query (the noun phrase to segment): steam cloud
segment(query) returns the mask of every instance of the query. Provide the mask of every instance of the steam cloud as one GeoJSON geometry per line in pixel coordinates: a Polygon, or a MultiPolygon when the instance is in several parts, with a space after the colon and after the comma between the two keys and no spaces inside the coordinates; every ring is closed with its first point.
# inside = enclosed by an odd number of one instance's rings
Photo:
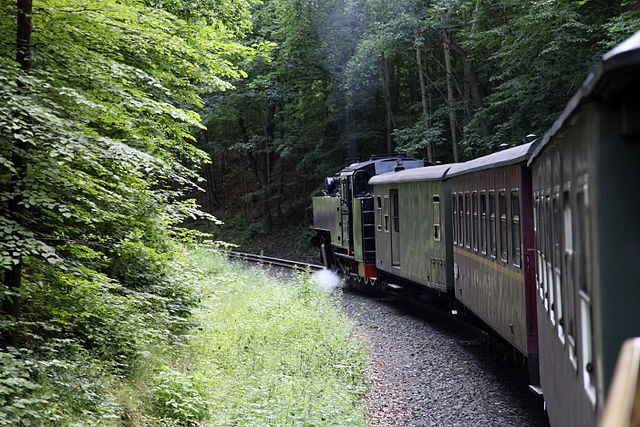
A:
{"type": "Polygon", "coordinates": [[[326,292],[328,294],[332,293],[333,291],[341,285],[341,278],[335,273],[327,269],[322,269],[324,270],[317,271],[312,274],[312,281],[317,284],[319,288],[326,292]]]}

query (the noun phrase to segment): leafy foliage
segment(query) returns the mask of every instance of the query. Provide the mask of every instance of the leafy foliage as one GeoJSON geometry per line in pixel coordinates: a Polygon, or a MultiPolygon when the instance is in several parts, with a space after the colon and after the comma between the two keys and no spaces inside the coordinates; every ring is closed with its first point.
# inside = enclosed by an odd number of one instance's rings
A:
{"type": "Polygon", "coordinates": [[[195,425],[206,418],[208,414],[208,403],[204,396],[206,388],[202,381],[199,381],[191,375],[187,375],[169,368],[164,368],[158,372],[153,380],[153,385],[151,391],[151,399],[154,414],[161,419],[171,420],[178,425],[195,425]]]}
{"type": "Polygon", "coordinates": [[[11,424],[18,420],[46,425],[63,425],[78,417],[97,424],[126,416],[111,394],[111,386],[130,373],[145,346],[175,343],[189,325],[189,315],[198,301],[190,286],[191,270],[174,257],[175,245],[171,239],[186,234],[179,227],[185,218],[215,219],[199,211],[187,197],[199,184],[198,169],[210,157],[193,145],[195,130],[203,127],[198,111],[204,105],[200,94],[231,89],[231,81],[245,76],[238,65],[254,56],[255,49],[235,41],[249,28],[247,0],[231,0],[203,3],[187,9],[191,2],[45,0],[35,3],[33,23],[32,67],[23,70],[15,60],[16,3],[0,2],[0,51],[0,279],[17,265],[22,265],[21,287],[11,287],[6,280],[0,285],[3,310],[0,314],[0,361],[3,367],[0,382],[0,419],[11,424]]]}

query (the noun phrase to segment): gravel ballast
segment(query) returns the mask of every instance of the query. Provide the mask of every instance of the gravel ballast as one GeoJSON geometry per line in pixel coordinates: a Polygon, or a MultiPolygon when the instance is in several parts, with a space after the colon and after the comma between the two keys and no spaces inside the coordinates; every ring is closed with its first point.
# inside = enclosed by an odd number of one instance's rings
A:
{"type": "Polygon", "coordinates": [[[547,426],[541,399],[528,391],[525,372],[482,343],[481,336],[476,329],[464,326],[445,315],[425,308],[406,309],[402,303],[390,298],[376,298],[345,290],[343,304],[346,312],[355,322],[357,334],[368,342],[370,354],[370,390],[364,398],[368,408],[368,418],[372,426],[547,426]]]}

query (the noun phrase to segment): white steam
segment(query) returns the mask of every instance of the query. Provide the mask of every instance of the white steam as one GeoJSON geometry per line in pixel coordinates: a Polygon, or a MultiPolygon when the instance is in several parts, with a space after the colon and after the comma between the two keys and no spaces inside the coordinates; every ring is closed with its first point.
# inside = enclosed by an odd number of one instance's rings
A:
{"type": "Polygon", "coordinates": [[[313,282],[317,284],[317,286],[328,294],[332,293],[333,291],[341,285],[341,278],[337,274],[332,271],[327,269],[323,269],[313,273],[311,278],[313,282]]]}

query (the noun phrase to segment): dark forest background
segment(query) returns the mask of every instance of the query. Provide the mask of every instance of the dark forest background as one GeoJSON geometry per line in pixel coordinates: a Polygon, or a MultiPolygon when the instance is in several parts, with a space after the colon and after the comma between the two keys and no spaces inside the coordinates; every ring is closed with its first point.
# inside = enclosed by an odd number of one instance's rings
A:
{"type": "Polygon", "coordinates": [[[272,46],[270,60],[263,56],[245,65],[249,77],[235,81],[235,89],[212,95],[206,99],[205,130],[199,136],[198,145],[214,159],[203,170],[206,192],[197,196],[204,210],[224,220],[235,235],[241,229],[255,236],[279,227],[310,220],[310,196],[322,183],[322,179],[349,162],[366,159],[373,154],[402,152],[434,162],[462,161],[521,143],[528,134],[542,135],[583,81],[598,57],[639,28],[640,3],[636,1],[581,0],[550,0],[544,1],[494,0],[266,0],[253,9],[253,28],[246,42],[272,46]]]}

